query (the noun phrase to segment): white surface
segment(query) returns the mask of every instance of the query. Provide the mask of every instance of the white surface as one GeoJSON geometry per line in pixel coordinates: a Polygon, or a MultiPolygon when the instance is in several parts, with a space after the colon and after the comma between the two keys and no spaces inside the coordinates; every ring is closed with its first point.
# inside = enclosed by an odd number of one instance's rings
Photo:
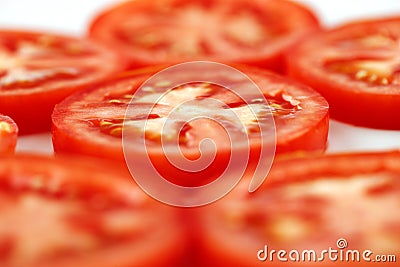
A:
{"type": "MultiPolygon", "coordinates": [[[[86,31],[86,25],[95,14],[106,6],[116,2],[109,0],[57,0],[0,0],[0,28],[22,28],[58,32],[76,35],[83,35],[86,31]]],[[[355,19],[391,15],[400,15],[400,0],[337,0],[333,1],[321,0],[297,0],[312,7],[317,13],[325,25],[334,26],[355,19]]],[[[400,131],[384,131],[353,127],[339,122],[332,121],[329,137],[329,152],[375,150],[400,149],[400,131]]],[[[40,134],[20,138],[17,150],[49,154],[52,150],[50,134],[40,134]]]]}

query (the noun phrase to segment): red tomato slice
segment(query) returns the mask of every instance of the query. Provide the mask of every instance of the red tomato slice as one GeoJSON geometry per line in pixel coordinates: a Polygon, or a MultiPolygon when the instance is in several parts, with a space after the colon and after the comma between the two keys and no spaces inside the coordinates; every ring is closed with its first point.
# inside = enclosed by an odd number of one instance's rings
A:
{"type": "MultiPolygon", "coordinates": [[[[223,149],[229,145],[229,140],[234,140],[242,134],[243,129],[249,133],[250,155],[250,164],[255,164],[260,146],[260,125],[267,123],[263,119],[271,109],[276,125],[277,146],[275,150],[279,153],[302,150],[309,151],[323,151],[326,147],[328,128],[328,106],[325,100],[314,90],[270,73],[254,69],[241,68],[260,88],[262,95],[270,102],[270,109],[263,104],[258,104],[260,95],[255,96],[249,93],[241,78],[231,77],[224,72],[218,74],[222,83],[231,85],[236,90],[234,94],[213,84],[199,82],[183,85],[166,92],[165,85],[172,83],[167,80],[153,88],[146,89],[140,97],[135,96],[134,101],[130,103],[134,94],[142,83],[150,74],[125,76],[92,89],[72,95],[56,106],[53,115],[53,144],[56,153],[79,153],[118,160],[125,163],[121,139],[123,126],[125,122],[125,130],[140,139],[142,135],[144,123],[146,122],[145,139],[151,146],[148,150],[150,157],[160,167],[159,171],[170,177],[174,182],[187,181],[190,185],[194,181],[208,181],[224,170],[225,163],[229,160],[230,154],[223,149]],[[176,138],[179,138],[179,146],[185,156],[192,159],[199,157],[199,146],[202,139],[211,138],[221,150],[217,153],[209,172],[187,173],[173,167],[164,156],[163,146],[174,146],[176,138]],[[233,130],[229,139],[222,126],[210,120],[195,120],[183,125],[179,119],[174,119],[171,131],[163,131],[163,124],[169,116],[169,112],[180,103],[190,101],[189,106],[176,112],[198,114],[215,117],[227,128],[233,130]],[[200,105],[204,99],[216,99],[225,105],[215,106],[200,105]],[[160,96],[168,92],[157,104],[151,114],[142,113],[146,108],[151,107],[160,96]],[[240,123],[226,114],[227,107],[238,116],[240,123]],[[134,107],[124,122],[124,118],[128,105],[134,105],[134,107]],[[164,143],[160,147],[160,141],[163,137],[164,143]]],[[[173,82],[176,77],[167,76],[173,82]]],[[[183,75],[176,72],[172,75],[183,75]]]]}
{"type": "Polygon", "coordinates": [[[197,0],[193,1],[175,0],[158,0],[152,1],[141,0],[137,1],[125,1],[105,11],[94,20],[89,31],[89,35],[99,41],[112,46],[129,59],[131,68],[162,64],[172,64],[186,61],[199,60],[208,60],[227,63],[239,63],[268,68],[278,71],[283,71],[283,52],[304,34],[319,28],[318,20],[307,8],[292,2],[281,0],[277,1],[271,0],[238,1],[228,0],[197,0]]]}
{"type": "Polygon", "coordinates": [[[300,81],[310,85],[321,93],[328,101],[331,107],[332,117],[342,121],[357,125],[377,128],[400,129],[400,120],[396,119],[400,116],[400,58],[399,42],[400,38],[400,17],[395,18],[356,22],[331,30],[311,38],[296,48],[288,57],[289,74],[300,81]]]}
{"type": "Polygon", "coordinates": [[[106,78],[115,72],[123,69],[124,65],[115,54],[104,47],[89,41],[43,33],[24,32],[0,30],[0,112],[10,115],[18,124],[22,134],[49,130],[51,125],[51,115],[54,105],[73,92],[83,89],[106,78]]]}
{"type": "Polygon", "coordinates": [[[108,267],[112,266],[127,267],[137,266],[170,267],[177,266],[183,257],[186,241],[176,214],[176,210],[155,201],[150,198],[131,182],[130,177],[119,171],[113,169],[109,163],[88,161],[84,159],[58,159],[35,156],[19,156],[0,160],[0,258],[1,266],[14,267],[76,267],[85,266],[108,267]]]}
{"type": "Polygon", "coordinates": [[[199,266],[230,266],[234,267],[277,266],[351,266],[398,266],[397,262],[378,262],[377,255],[393,260],[392,254],[398,256],[400,252],[400,215],[396,211],[400,209],[400,152],[395,152],[394,153],[348,154],[276,161],[266,181],[260,189],[252,194],[248,193],[246,183],[241,184],[225,198],[197,211],[200,216],[198,235],[198,251],[199,266]],[[322,251],[330,248],[342,252],[345,261],[348,250],[360,250],[360,262],[340,261],[341,252],[332,255],[338,257],[335,262],[329,260],[329,254],[324,255],[324,261],[319,261],[322,251]],[[301,259],[304,250],[315,250],[318,262],[313,262],[301,259]],[[278,250],[285,250],[286,254],[279,254],[288,261],[278,260],[278,250]],[[364,262],[362,253],[366,250],[372,251],[364,262]],[[296,255],[293,249],[300,253],[300,260],[296,261],[296,255]]]}
{"type": "Polygon", "coordinates": [[[0,156],[2,155],[9,154],[13,153],[16,146],[18,134],[18,128],[14,121],[10,118],[6,116],[4,116],[0,114],[0,156]]]}

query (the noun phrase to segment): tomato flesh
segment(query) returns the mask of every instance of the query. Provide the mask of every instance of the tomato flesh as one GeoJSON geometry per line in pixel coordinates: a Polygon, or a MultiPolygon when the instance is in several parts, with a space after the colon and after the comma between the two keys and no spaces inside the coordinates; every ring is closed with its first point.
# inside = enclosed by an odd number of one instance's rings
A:
{"type": "Polygon", "coordinates": [[[54,105],[70,94],[105,79],[125,67],[124,63],[111,51],[100,45],[84,40],[44,33],[8,31],[0,29],[0,112],[11,116],[20,127],[21,133],[25,134],[49,130],[51,125],[51,115],[54,105]]]}
{"type": "Polygon", "coordinates": [[[14,121],[10,118],[6,116],[4,116],[0,114],[0,156],[3,155],[11,154],[13,153],[17,143],[18,132],[18,128],[14,121]]]}
{"type": "Polygon", "coordinates": [[[172,64],[186,61],[199,60],[210,60],[219,62],[248,64],[272,69],[278,71],[282,71],[283,67],[282,53],[301,36],[308,32],[318,28],[318,22],[316,18],[307,8],[288,1],[237,1],[205,0],[188,1],[176,0],[159,0],[150,2],[143,0],[141,1],[129,1],[110,8],[95,18],[89,30],[89,35],[93,38],[114,47],[129,59],[131,68],[162,64],[172,64]]]}
{"type": "Polygon", "coordinates": [[[130,177],[105,162],[93,162],[86,159],[55,159],[36,156],[20,156],[3,159],[0,163],[0,211],[1,217],[0,226],[0,260],[3,266],[17,267],[22,266],[98,266],[102,267],[117,266],[176,266],[182,258],[185,241],[174,210],[152,200],[129,181],[130,177]]]}
{"type": "Polygon", "coordinates": [[[390,18],[386,19],[356,22],[316,35],[297,47],[288,55],[289,75],[298,80],[311,86],[322,94],[330,104],[333,118],[349,123],[361,126],[386,129],[400,129],[399,120],[393,119],[400,115],[398,107],[400,103],[400,67],[399,58],[400,18],[390,18]]]}
{"type": "MultiPolygon", "coordinates": [[[[315,266],[316,262],[298,259],[296,260],[280,261],[275,253],[271,261],[270,251],[284,250],[289,251],[296,250],[301,254],[305,250],[315,250],[319,259],[320,252],[330,247],[340,251],[336,243],[340,239],[346,239],[348,246],[342,251],[357,249],[361,253],[365,250],[371,250],[374,254],[369,258],[373,260],[376,255],[398,255],[400,248],[400,237],[399,233],[400,217],[392,212],[400,207],[399,191],[400,187],[400,153],[384,153],[333,155],[276,161],[267,179],[259,190],[252,194],[248,193],[246,183],[239,185],[231,194],[213,205],[198,210],[199,221],[198,250],[199,266],[266,266],[287,266],[291,264],[305,266],[315,266]],[[266,257],[266,261],[262,261],[257,258],[257,251],[264,250],[266,245],[269,249],[266,256],[262,253],[261,258],[266,257]]],[[[340,266],[359,266],[360,262],[348,262],[342,261],[340,266]]],[[[324,261],[318,263],[324,266],[331,264],[327,254],[324,261]]],[[[367,265],[378,266],[383,263],[370,261],[367,265]]],[[[396,266],[396,262],[385,262],[389,266],[396,266]]],[[[288,253],[284,257],[289,258],[288,253]]]]}
{"type": "MultiPolygon", "coordinates": [[[[56,106],[53,115],[53,144],[56,153],[78,153],[117,160],[125,164],[121,138],[123,130],[135,137],[131,145],[140,144],[142,132],[149,145],[148,151],[151,159],[160,167],[160,172],[169,173],[172,179],[187,180],[189,184],[194,181],[210,182],[206,177],[212,180],[230,158],[230,153],[225,149],[231,146],[230,140],[238,140],[243,132],[248,134],[250,149],[250,162],[255,161],[260,145],[260,125],[272,126],[270,121],[263,119],[273,115],[276,127],[277,145],[275,150],[279,153],[298,151],[323,151],[326,147],[328,127],[328,105],[322,97],[310,88],[294,83],[276,75],[256,69],[242,69],[261,89],[261,97],[265,97],[270,102],[270,107],[259,102],[260,95],[249,95],[247,88],[242,86],[244,80],[219,73],[218,78],[236,88],[234,92],[225,90],[218,85],[200,82],[185,84],[167,91],[169,80],[141,91],[141,95],[134,94],[140,86],[152,73],[141,75],[132,74],[104,84],[87,91],[75,94],[56,106]],[[174,146],[177,137],[183,154],[193,160],[199,157],[199,147],[202,140],[209,138],[215,142],[218,152],[209,173],[190,173],[180,172],[168,162],[164,155],[161,140],[165,142],[164,146],[174,146]],[[191,115],[209,117],[222,122],[220,126],[211,120],[204,119],[190,121],[191,115]],[[170,116],[173,109],[175,116],[168,131],[163,130],[163,126],[170,116]],[[221,101],[217,104],[201,104],[210,99],[221,101]],[[148,115],[143,112],[157,103],[148,115]],[[182,102],[191,104],[176,109],[182,102]],[[125,119],[128,106],[133,107],[125,119]],[[232,130],[231,136],[227,136],[226,130],[232,130]],[[234,119],[233,114],[237,116],[238,120],[234,119]]],[[[173,80],[174,76],[167,78],[173,80]]]]}

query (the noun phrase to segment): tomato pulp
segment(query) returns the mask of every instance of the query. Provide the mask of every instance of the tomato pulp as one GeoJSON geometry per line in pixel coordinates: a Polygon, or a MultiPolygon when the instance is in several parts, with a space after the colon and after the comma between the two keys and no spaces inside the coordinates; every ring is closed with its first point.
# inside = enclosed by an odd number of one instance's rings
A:
{"type": "Polygon", "coordinates": [[[53,144],[56,153],[79,153],[117,160],[125,163],[122,147],[122,135],[124,131],[136,137],[139,143],[143,137],[149,145],[147,152],[158,167],[160,172],[169,173],[173,181],[179,180],[185,184],[197,184],[222,172],[231,154],[223,149],[228,147],[244,133],[248,133],[248,139],[241,141],[246,148],[250,147],[249,165],[257,165],[257,155],[261,145],[260,132],[261,126],[273,127],[266,118],[273,116],[276,132],[276,153],[299,151],[323,151],[326,147],[329,120],[327,102],[312,89],[266,71],[241,67],[240,69],[254,81],[261,91],[257,94],[249,93],[248,87],[243,85],[247,78],[234,76],[222,71],[215,74],[220,84],[229,84],[233,91],[229,91],[217,85],[206,82],[195,82],[168,89],[168,85],[184,74],[176,73],[150,87],[145,85],[140,96],[134,94],[145,80],[154,73],[139,74],[135,72],[121,77],[86,91],[74,94],[56,106],[53,115],[53,144]],[[164,153],[164,149],[178,146],[187,158],[194,160],[199,157],[199,148],[203,139],[210,139],[214,141],[217,151],[211,168],[206,169],[210,172],[189,173],[179,171],[169,163],[164,153]],[[188,114],[207,117],[203,119],[193,120],[184,120],[188,114]],[[220,101],[216,104],[205,105],[201,103],[210,100],[220,101]],[[261,96],[269,102],[269,106],[259,101],[261,96]],[[177,117],[169,121],[173,109],[177,117]],[[164,127],[165,122],[172,126],[167,131],[164,127]],[[143,112],[154,105],[150,113],[143,112]],[[233,130],[228,135],[226,130],[233,130]],[[181,106],[182,102],[188,105],[181,106]]]}
{"type": "Polygon", "coordinates": [[[277,266],[362,266],[398,266],[396,259],[400,251],[400,215],[392,211],[400,209],[400,152],[387,152],[385,153],[345,154],[292,159],[276,161],[266,181],[258,191],[249,195],[246,183],[240,184],[228,196],[214,204],[197,210],[199,218],[197,241],[198,266],[232,267],[277,266]]]}
{"type": "Polygon", "coordinates": [[[126,1],[110,8],[97,16],[92,23],[89,30],[89,36],[110,46],[121,52],[129,61],[132,68],[163,64],[172,64],[196,60],[207,60],[226,63],[238,63],[267,68],[280,72],[284,69],[283,62],[283,53],[301,37],[310,32],[319,29],[319,22],[312,12],[305,7],[293,2],[282,0],[255,0],[251,1],[223,0],[197,0],[193,1],[175,0],[158,0],[152,1],[141,0],[137,1],[126,1]]]}
{"type": "Polygon", "coordinates": [[[400,34],[400,17],[392,18],[355,22],[337,28],[311,37],[288,54],[288,71],[290,76],[302,82],[311,86],[322,94],[330,104],[332,117],[341,121],[361,126],[388,129],[400,129],[400,120],[396,119],[400,116],[399,106],[400,102],[400,50],[399,46],[400,34]]]}
{"type": "Polygon", "coordinates": [[[0,261],[2,266],[19,267],[48,267],[52,266],[65,267],[95,266],[100,267],[118,266],[123,267],[140,266],[169,267],[178,266],[183,258],[186,241],[175,210],[151,199],[132,183],[131,178],[105,162],[90,161],[87,159],[74,157],[73,159],[18,155],[14,157],[1,159],[0,164],[0,261]]]}
{"type": "Polygon", "coordinates": [[[51,115],[54,105],[73,92],[83,89],[105,79],[117,71],[122,70],[126,65],[111,51],[101,45],[85,40],[45,33],[0,30],[0,112],[11,116],[20,127],[20,133],[25,134],[50,130],[51,124],[51,115]]]}
{"type": "Polygon", "coordinates": [[[4,155],[13,153],[16,146],[18,134],[18,128],[14,121],[10,118],[6,116],[4,116],[0,114],[0,155],[4,155]]]}

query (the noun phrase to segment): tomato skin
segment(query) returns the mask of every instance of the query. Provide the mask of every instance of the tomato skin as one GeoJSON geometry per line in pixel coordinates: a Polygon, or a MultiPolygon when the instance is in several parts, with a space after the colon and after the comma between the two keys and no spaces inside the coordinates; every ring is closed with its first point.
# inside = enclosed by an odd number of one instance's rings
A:
{"type": "Polygon", "coordinates": [[[76,90],[83,90],[85,87],[75,88],[70,91],[46,93],[38,93],[25,96],[18,95],[14,96],[0,96],[0,108],[2,112],[12,115],[15,120],[21,127],[21,134],[23,135],[46,131],[50,129],[50,116],[56,103],[60,102],[67,96],[76,90]],[[20,111],[23,106],[25,111],[20,111]]]}
{"type": "Polygon", "coordinates": [[[84,89],[108,78],[116,73],[125,69],[126,63],[123,59],[110,49],[93,41],[60,35],[51,33],[20,31],[0,29],[0,53],[7,58],[5,66],[0,66],[0,112],[7,114],[13,118],[19,126],[21,134],[28,134],[50,130],[51,126],[51,114],[55,105],[74,92],[84,89]],[[27,70],[29,74],[21,74],[8,77],[7,72],[27,70]],[[61,73],[51,76],[51,72],[58,69],[61,73]],[[27,42],[33,47],[31,51],[25,48],[27,42]],[[44,72],[35,78],[34,71],[44,72]],[[7,66],[7,60],[12,62],[7,66]],[[66,70],[72,73],[62,73],[66,70]]]}
{"type": "MultiPolygon", "coordinates": [[[[265,75],[265,77],[271,76],[270,83],[282,83],[289,87],[291,87],[286,90],[295,97],[304,100],[303,104],[310,101],[306,108],[311,110],[303,112],[306,113],[298,116],[301,118],[305,114],[314,113],[314,119],[311,115],[308,119],[304,118],[303,127],[295,130],[288,136],[280,132],[280,128],[284,131],[284,127],[280,127],[279,115],[275,119],[277,130],[276,154],[280,154],[303,151],[304,152],[313,152],[320,153],[325,151],[327,147],[327,142],[329,129],[330,107],[324,98],[318,93],[311,88],[294,80],[281,76],[272,74],[266,71],[260,70],[256,68],[251,68],[235,65],[240,70],[249,76],[262,90],[263,86],[268,86],[259,77],[265,75]],[[306,125],[312,121],[310,128],[306,125]]],[[[296,124],[295,120],[288,120],[286,124],[296,124]]],[[[272,103],[268,98],[267,100],[272,104],[272,103]]]]}
{"type": "Polygon", "coordinates": [[[9,117],[0,114],[0,156],[14,153],[14,149],[15,149],[17,143],[18,133],[18,127],[13,120],[9,117]]]}
{"type": "Polygon", "coordinates": [[[323,153],[327,149],[328,143],[327,143],[329,128],[329,118],[330,116],[328,112],[326,112],[321,120],[313,126],[312,130],[305,129],[305,130],[298,133],[290,138],[286,139],[282,137],[277,139],[277,143],[276,152],[278,154],[290,153],[295,152],[302,152],[323,153]]]}
{"type": "MultiPolygon", "coordinates": [[[[143,72],[137,71],[127,74],[86,91],[75,93],[56,106],[52,116],[53,123],[52,134],[54,150],[56,154],[82,154],[115,160],[125,165],[125,160],[123,152],[121,139],[101,133],[98,126],[91,125],[85,118],[81,118],[84,113],[86,117],[100,118],[94,113],[96,109],[103,110],[109,109],[110,115],[119,118],[124,116],[126,111],[126,104],[113,104],[109,102],[110,95],[119,98],[118,94],[124,95],[133,93],[131,88],[135,89],[155,72],[147,70],[143,72]],[[130,88],[121,89],[120,83],[128,83],[130,88]]],[[[305,109],[293,110],[294,114],[277,116],[275,124],[277,124],[277,142],[276,151],[280,154],[288,152],[302,151],[323,152],[326,146],[329,124],[329,115],[327,103],[317,92],[307,87],[266,71],[242,66],[236,67],[249,76],[261,89],[265,94],[277,88],[281,91],[282,87],[296,99],[300,100],[305,109]]],[[[169,167],[168,161],[162,152],[151,152],[151,159],[163,166],[160,171],[166,173],[176,173],[176,168],[169,167]]],[[[259,157],[259,145],[255,140],[251,145],[250,162],[259,157]]],[[[215,166],[225,166],[224,162],[229,161],[230,154],[219,153],[215,166]]],[[[188,177],[190,181],[194,181],[192,173],[187,174],[183,172],[173,177],[188,177]]],[[[213,177],[209,174],[199,173],[200,177],[213,177]]],[[[211,133],[213,138],[219,139],[220,135],[216,133],[211,133]]]]}
{"type": "MultiPolygon", "coordinates": [[[[396,119],[400,114],[398,107],[400,103],[400,91],[398,82],[372,83],[359,78],[351,77],[345,73],[336,73],[328,68],[329,61],[342,60],[350,66],[356,61],[390,62],[384,68],[391,68],[389,64],[395,59],[394,55],[398,49],[386,44],[387,40],[377,41],[376,47],[364,47],[360,44],[354,45],[358,38],[371,38],[392,31],[391,36],[387,36],[388,39],[395,39],[400,37],[399,25],[400,21],[399,17],[353,22],[313,36],[296,47],[286,55],[289,76],[311,86],[325,97],[330,104],[332,118],[358,126],[381,129],[387,129],[400,130],[400,123],[396,119]]],[[[398,76],[397,66],[393,66],[391,75],[398,76]]],[[[376,70],[378,76],[381,67],[377,66],[376,70]]],[[[374,69],[369,74],[374,75],[374,69]]]]}
{"type": "MultiPolygon", "coordinates": [[[[238,0],[228,1],[212,0],[202,0],[190,1],[191,5],[205,7],[206,16],[200,24],[209,25],[207,29],[199,29],[186,21],[182,21],[171,11],[165,12],[168,8],[172,9],[184,10],[188,2],[176,0],[158,0],[150,2],[144,1],[129,1],[112,6],[95,17],[88,30],[88,35],[92,38],[111,46],[122,53],[128,60],[130,69],[140,68],[154,65],[167,64],[171,65],[188,61],[199,60],[210,60],[227,64],[238,63],[264,68],[283,73],[285,68],[284,53],[303,36],[320,29],[318,18],[309,8],[299,3],[283,0],[276,1],[260,0],[249,2],[238,0]],[[230,40],[223,31],[228,21],[241,16],[240,10],[248,11],[254,18],[263,20],[260,26],[271,32],[257,34],[264,36],[271,35],[268,39],[266,36],[263,44],[252,47],[252,42],[238,45],[234,40],[230,40]],[[178,46],[178,54],[168,47],[161,48],[164,42],[172,47],[180,43],[183,37],[196,43],[193,36],[186,36],[187,28],[191,27],[190,33],[201,36],[207,32],[202,41],[197,39],[199,47],[205,46],[203,53],[198,51],[188,55],[180,55],[178,46]],[[138,36],[145,36],[150,32],[156,33],[159,36],[167,35],[159,40],[161,44],[149,44],[150,48],[140,42],[129,45],[138,36]],[[142,18],[137,18],[136,13],[147,16],[150,20],[156,17],[161,21],[156,24],[152,21],[144,22],[142,18]],[[212,20],[219,15],[224,18],[219,23],[212,20]],[[286,17],[285,22],[281,20],[282,15],[286,17]],[[129,33],[133,36],[120,37],[129,33]],[[135,24],[142,25],[141,27],[134,26],[135,24]],[[259,48],[268,46],[268,49],[259,48]],[[178,29],[172,34],[174,28],[178,29]],[[227,11],[223,8],[233,10],[227,11]],[[220,48],[218,43],[222,44],[220,48]],[[162,56],[158,56],[161,52],[162,56]]],[[[255,28],[250,25],[245,25],[246,29],[250,32],[255,28]]],[[[186,12],[193,12],[190,6],[186,12]]],[[[240,20],[238,27],[243,27],[240,20]]],[[[186,17],[190,19],[190,14],[186,17]]]]}
{"type": "MultiPolygon", "coordinates": [[[[223,199],[211,205],[197,209],[198,230],[196,238],[198,266],[231,266],[235,267],[266,266],[322,266],[339,264],[341,266],[360,266],[366,264],[361,262],[330,261],[325,254],[325,262],[289,261],[279,261],[276,253],[280,250],[290,251],[296,249],[300,252],[304,250],[314,250],[319,252],[330,247],[337,250],[336,241],[342,237],[348,241],[347,250],[371,250],[374,255],[397,255],[400,250],[400,242],[398,235],[399,216],[391,216],[391,209],[381,210],[382,206],[376,205],[371,210],[370,206],[383,195],[381,199],[389,199],[386,205],[398,205],[398,199],[400,164],[400,151],[392,152],[340,154],[335,155],[282,158],[276,161],[267,179],[259,190],[249,195],[247,190],[249,179],[245,179],[242,183],[223,199]],[[308,202],[301,201],[302,191],[289,191],[299,185],[313,186],[310,182],[323,180],[337,182],[349,183],[347,189],[359,182],[347,182],[367,174],[366,181],[376,179],[377,184],[367,182],[373,188],[367,188],[365,194],[359,194],[366,198],[363,203],[361,199],[353,200],[350,191],[341,192],[334,188],[315,187],[307,190],[311,192],[321,190],[327,193],[318,195],[322,200],[308,198],[308,202]],[[267,231],[272,227],[279,227],[275,225],[282,214],[296,217],[289,221],[291,227],[285,228],[290,234],[274,235],[267,231]],[[264,262],[257,259],[257,252],[263,249],[266,244],[269,252],[276,250],[272,261],[268,260],[264,262]],[[314,223],[314,228],[308,228],[309,235],[298,235],[295,229],[302,223],[314,223]],[[331,209],[335,214],[334,218],[326,218],[325,209],[329,209],[329,205],[338,205],[331,209]],[[380,241],[382,236],[387,237],[394,236],[391,246],[380,241]],[[285,200],[285,195],[290,193],[301,197],[285,200]],[[337,199],[322,199],[332,193],[337,194],[337,199]],[[385,183],[385,175],[389,176],[391,182],[385,183]],[[348,224],[353,223],[359,226],[354,228],[348,224]],[[385,229],[385,222],[392,226],[385,229]],[[331,221],[338,220],[338,225],[331,221]],[[364,226],[371,224],[370,228],[364,226]],[[292,234],[293,239],[288,239],[292,234]],[[388,222],[388,218],[394,218],[388,222]]],[[[379,266],[383,263],[371,261],[368,265],[379,266]]],[[[395,262],[385,262],[389,266],[397,266],[395,262]]]]}
{"type": "Polygon", "coordinates": [[[97,143],[89,142],[83,138],[74,138],[71,134],[60,127],[61,119],[55,118],[59,114],[56,105],[56,109],[53,114],[52,138],[54,153],[63,155],[64,154],[69,155],[79,154],[87,156],[94,156],[98,158],[107,159],[111,159],[120,162],[124,162],[124,155],[122,149],[122,141],[118,145],[106,146],[99,146],[97,143]]]}
{"type": "MultiPolygon", "coordinates": [[[[22,202],[17,199],[26,197],[31,203],[30,209],[38,208],[36,219],[32,222],[30,217],[9,226],[5,237],[4,231],[0,232],[2,248],[0,258],[1,266],[14,267],[30,266],[35,267],[58,266],[62,267],[97,266],[102,267],[117,266],[121,267],[142,266],[168,267],[179,266],[185,258],[185,252],[187,245],[185,236],[179,221],[178,210],[155,201],[143,193],[133,182],[131,177],[123,170],[111,162],[79,157],[70,158],[64,157],[57,158],[28,155],[18,155],[14,157],[6,157],[0,161],[0,177],[2,204],[0,208],[1,220],[14,220],[7,212],[8,197],[17,205],[22,202]],[[48,235],[57,236],[64,225],[71,232],[70,236],[52,245],[36,239],[35,248],[29,251],[22,249],[12,254],[20,242],[18,234],[24,233],[25,238],[39,234],[43,240],[52,240],[48,235]],[[127,235],[117,242],[111,238],[109,233],[101,227],[101,223],[121,214],[126,214],[120,217],[118,221],[127,235]],[[82,249],[85,245],[72,240],[79,240],[82,234],[92,235],[98,243],[90,248],[82,249]],[[45,229],[39,227],[48,220],[54,220],[53,214],[66,211],[56,225],[51,225],[45,229]],[[11,238],[13,246],[8,249],[3,248],[5,238],[11,238]],[[134,222],[139,219],[138,225],[144,223],[149,225],[135,229],[134,222]],[[42,206],[35,207],[37,199],[41,199],[42,206]],[[74,207],[75,212],[68,214],[68,207],[74,207]],[[125,230],[130,224],[132,219],[132,230],[125,230]],[[47,202],[53,207],[48,213],[47,202]],[[109,211],[112,217],[106,217],[109,211]],[[34,254],[38,251],[44,254],[34,254]]],[[[19,216],[30,216],[24,207],[18,212],[19,216]]]]}

